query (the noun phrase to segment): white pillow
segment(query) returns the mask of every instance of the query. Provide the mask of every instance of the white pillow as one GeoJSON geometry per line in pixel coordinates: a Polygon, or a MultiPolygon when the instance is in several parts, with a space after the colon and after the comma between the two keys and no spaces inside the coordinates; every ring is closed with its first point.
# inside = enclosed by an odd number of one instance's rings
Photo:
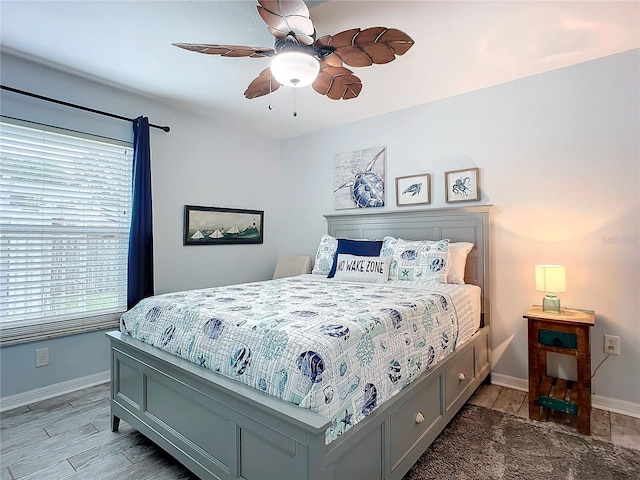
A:
{"type": "Polygon", "coordinates": [[[338,241],[335,237],[325,234],[321,238],[315,258],[314,265],[311,273],[321,275],[327,276],[331,270],[338,245],[338,241]]]}
{"type": "Polygon", "coordinates": [[[391,257],[369,257],[344,254],[338,254],[337,264],[334,279],[339,280],[360,282],[373,283],[383,283],[388,281],[389,277],[389,268],[391,261],[391,257]]]}
{"type": "Polygon", "coordinates": [[[409,241],[392,237],[385,237],[381,249],[380,256],[392,256],[392,261],[390,267],[390,280],[422,281],[428,281],[446,284],[448,260],[448,239],[433,241],[426,240],[420,241],[409,241]]]}
{"type": "Polygon", "coordinates": [[[464,279],[467,256],[473,248],[474,244],[469,242],[456,242],[452,243],[449,243],[449,255],[448,262],[447,283],[452,284],[465,284],[464,279]]]}

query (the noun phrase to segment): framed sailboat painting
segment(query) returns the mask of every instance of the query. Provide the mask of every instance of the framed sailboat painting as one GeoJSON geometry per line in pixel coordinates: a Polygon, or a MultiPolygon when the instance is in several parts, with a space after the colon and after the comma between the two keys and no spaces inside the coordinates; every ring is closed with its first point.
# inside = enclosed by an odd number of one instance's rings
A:
{"type": "Polygon", "coordinates": [[[197,206],[185,205],[184,210],[184,245],[208,245],[231,244],[263,244],[263,232],[264,212],[259,210],[234,209],[230,208],[197,206]]]}

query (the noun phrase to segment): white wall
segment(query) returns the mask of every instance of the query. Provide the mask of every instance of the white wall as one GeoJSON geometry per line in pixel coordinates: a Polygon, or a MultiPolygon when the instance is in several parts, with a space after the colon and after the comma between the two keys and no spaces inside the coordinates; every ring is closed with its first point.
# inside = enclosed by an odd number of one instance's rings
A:
{"type": "Polygon", "coordinates": [[[609,358],[593,379],[593,390],[596,395],[640,406],[640,317],[640,145],[640,59],[638,49],[567,68],[282,142],[282,204],[292,225],[304,222],[304,226],[280,238],[280,252],[313,253],[326,226],[322,215],[333,211],[331,193],[334,154],[380,145],[387,145],[387,210],[395,210],[394,177],[422,173],[432,173],[432,207],[444,207],[443,171],[479,166],[483,204],[492,204],[492,342],[494,350],[494,373],[522,380],[528,378],[526,324],[521,314],[532,304],[541,302],[542,293],[535,291],[534,265],[541,263],[566,264],[568,291],[560,296],[564,306],[596,310],[596,324],[592,331],[592,363],[594,367],[603,359],[603,333],[622,336],[621,356],[609,358]]]}
{"type": "Polygon", "coordinates": [[[273,224],[277,214],[277,182],[280,166],[279,142],[258,137],[224,127],[203,119],[188,117],[181,122],[171,121],[172,130],[169,135],[157,135],[152,141],[155,267],[156,293],[268,279],[272,276],[277,258],[279,235],[273,224]],[[254,245],[183,246],[183,209],[185,204],[264,210],[264,244],[254,245]]]}
{"type": "MultiPolygon", "coordinates": [[[[151,135],[154,226],[155,288],[157,293],[271,278],[275,266],[278,248],[277,230],[273,228],[277,205],[276,180],[279,175],[279,142],[259,137],[226,127],[223,119],[217,121],[172,107],[141,96],[3,54],[1,58],[1,84],[132,118],[147,115],[152,123],[171,126],[171,133],[151,128],[151,135]],[[182,243],[183,209],[185,204],[265,210],[265,241],[262,245],[198,246],[185,247],[182,243]]],[[[93,333],[61,339],[3,347],[0,351],[2,373],[0,382],[1,396],[5,397],[75,378],[109,370],[108,345],[104,335],[93,333]],[[35,370],[35,349],[50,346],[52,365],[35,370]],[[87,344],[95,354],[86,356],[87,344]]],[[[2,91],[0,114],[131,141],[133,137],[131,123],[108,118],[2,91]]]]}

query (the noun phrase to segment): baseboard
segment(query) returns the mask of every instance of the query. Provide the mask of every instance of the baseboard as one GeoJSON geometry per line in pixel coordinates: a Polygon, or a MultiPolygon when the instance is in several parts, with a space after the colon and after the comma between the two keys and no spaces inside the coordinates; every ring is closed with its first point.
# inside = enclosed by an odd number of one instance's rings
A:
{"type": "Polygon", "coordinates": [[[528,392],[528,379],[522,379],[517,377],[513,377],[491,372],[491,383],[497,385],[521,391],[528,392]]]}
{"type": "Polygon", "coordinates": [[[0,412],[2,412],[33,403],[93,386],[108,382],[110,381],[110,371],[105,371],[94,374],[32,390],[22,393],[2,398],[0,398],[0,412]]]}
{"type": "MultiPolygon", "coordinates": [[[[592,407],[637,418],[640,418],[640,404],[616,399],[595,394],[592,397],[592,407]]],[[[523,379],[495,373],[491,373],[491,383],[497,385],[521,391],[528,392],[528,379],[523,379]]]]}
{"type": "Polygon", "coordinates": [[[633,417],[640,418],[640,404],[620,400],[595,394],[592,397],[592,407],[604,410],[633,417]]]}

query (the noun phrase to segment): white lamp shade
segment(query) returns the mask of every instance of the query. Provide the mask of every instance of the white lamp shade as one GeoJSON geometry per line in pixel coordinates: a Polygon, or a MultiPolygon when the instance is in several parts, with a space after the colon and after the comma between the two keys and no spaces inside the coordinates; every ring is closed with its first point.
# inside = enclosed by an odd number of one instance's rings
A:
{"type": "Polygon", "coordinates": [[[276,81],[283,86],[296,87],[302,87],[310,85],[316,78],[320,70],[320,65],[317,59],[309,54],[297,51],[280,52],[272,58],[270,66],[271,72],[276,81]]]}
{"type": "Polygon", "coordinates": [[[536,291],[557,293],[566,291],[566,273],[564,265],[535,265],[536,285],[536,291]]]}

